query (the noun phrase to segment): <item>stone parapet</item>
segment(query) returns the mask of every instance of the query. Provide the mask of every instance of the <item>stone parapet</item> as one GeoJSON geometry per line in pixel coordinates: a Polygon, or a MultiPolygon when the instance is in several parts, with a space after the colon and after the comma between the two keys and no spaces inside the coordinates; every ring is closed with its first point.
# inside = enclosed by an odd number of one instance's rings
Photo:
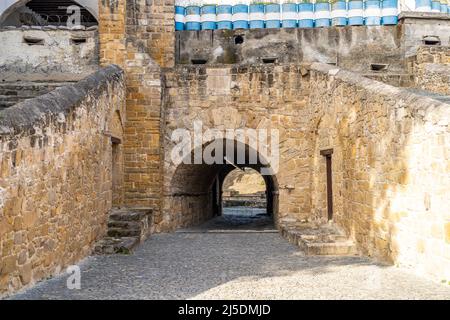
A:
{"type": "Polygon", "coordinates": [[[65,271],[66,267],[89,255],[96,241],[105,235],[108,213],[113,204],[112,190],[120,191],[120,171],[115,170],[115,164],[122,156],[119,142],[123,140],[122,133],[125,95],[123,72],[116,66],[109,66],[72,85],[64,86],[39,97],[27,100],[0,112],[0,295],[11,293],[42,279],[65,271]]]}

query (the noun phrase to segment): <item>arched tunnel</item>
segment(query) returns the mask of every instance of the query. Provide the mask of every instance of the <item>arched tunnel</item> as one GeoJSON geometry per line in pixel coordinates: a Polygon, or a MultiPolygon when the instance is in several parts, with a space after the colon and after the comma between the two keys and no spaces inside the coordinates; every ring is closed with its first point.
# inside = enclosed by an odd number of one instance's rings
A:
{"type": "MultiPolygon", "coordinates": [[[[183,158],[178,165],[174,165],[175,169],[166,190],[163,217],[170,225],[171,229],[197,226],[211,219],[222,216],[224,212],[223,199],[223,187],[226,177],[234,170],[241,170],[245,168],[250,168],[261,174],[265,184],[265,207],[264,214],[269,217],[272,225],[276,222],[278,211],[278,187],[275,173],[263,154],[247,144],[234,140],[220,139],[203,145],[191,151],[189,155],[183,158]],[[212,155],[212,159],[205,159],[205,154],[212,155]]],[[[221,225],[226,228],[232,226],[221,225]]]]}

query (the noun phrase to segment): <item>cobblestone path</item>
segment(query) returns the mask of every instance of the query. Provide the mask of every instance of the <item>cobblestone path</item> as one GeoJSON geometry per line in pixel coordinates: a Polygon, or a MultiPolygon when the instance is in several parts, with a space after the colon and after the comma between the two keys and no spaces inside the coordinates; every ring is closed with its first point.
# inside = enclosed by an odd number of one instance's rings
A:
{"type": "Polygon", "coordinates": [[[155,234],[141,245],[133,255],[119,255],[90,257],[81,263],[81,290],[70,290],[66,288],[67,273],[40,283],[34,287],[11,298],[14,299],[211,299],[324,299],[450,299],[450,286],[432,282],[412,275],[401,269],[379,265],[367,259],[358,257],[306,257],[294,246],[288,243],[276,233],[239,232],[231,233],[193,233],[155,234]]]}

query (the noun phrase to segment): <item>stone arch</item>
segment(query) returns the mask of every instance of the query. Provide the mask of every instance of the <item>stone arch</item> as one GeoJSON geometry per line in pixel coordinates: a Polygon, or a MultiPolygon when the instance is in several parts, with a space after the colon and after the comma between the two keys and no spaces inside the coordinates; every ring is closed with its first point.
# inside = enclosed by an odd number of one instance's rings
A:
{"type": "MultiPolygon", "coordinates": [[[[278,204],[274,202],[274,196],[278,196],[278,184],[275,175],[260,175],[263,179],[265,184],[266,198],[266,210],[268,215],[273,217],[277,213],[278,207],[274,207],[278,204]]],[[[221,195],[224,187],[224,183],[226,179],[232,171],[236,170],[238,169],[232,166],[229,166],[221,172],[219,178],[219,189],[221,195]]],[[[249,168],[257,170],[253,167],[245,165],[239,167],[239,169],[244,168],[249,168]]],[[[219,213],[223,208],[219,207],[219,213]]],[[[219,202],[222,204],[222,201],[219,202]]]]}
{"type": "MultiPolygon", "coordinates": [[[[2,25],[8,17],[18,9],[22,7],[32,0],[5,0],[5,1],[0,8],[0,25],[2,25]]],[[[78,4],[89,12],[98,22],[99,18],[99,9],[98,0],[70,0],[78,4]]]]}
{"type": "Polygon", "coordinates": [[[269,210],[273,217],[276,224],[278,216],[278,179],[275,172],[268,166],[264,164],[269,162],[259,152],[245,143],[240,142],[236,140],[224,139],[215,139],[204,144],[200,147],[191,149],[191,153],[183,159],[183,162],[177,165],[173,164],[174,168],[164,188],[164,199],[162,215],[160,221],[162,230],[173,230],[177,228],[190,226],[199,224],[221,213],[221,185],[226,175],[237,167],[248,167],[254,169],[259,172],[265,172],[263,176],[266,183],[267,191],[267,201],[270,206],[269,210]],[[204,151],[215,144],[224,146],[224,153],[227,157],[227,161],[221,163],[207,164],[203,162],[200,164],[194,164],[194,155],[196,151],[204,151]],[[245,150],[245,159],[242,163],[238,162],[236,157],[229,159],[225,149],[226,143],[232,143],[234,146],[234,155],[236,155],[236,149],[245,150]],[[251,153],[259,155],[256,164],[248,159],[251,153]],[[190,161],[186,161],[188,157],[190,161]]]}

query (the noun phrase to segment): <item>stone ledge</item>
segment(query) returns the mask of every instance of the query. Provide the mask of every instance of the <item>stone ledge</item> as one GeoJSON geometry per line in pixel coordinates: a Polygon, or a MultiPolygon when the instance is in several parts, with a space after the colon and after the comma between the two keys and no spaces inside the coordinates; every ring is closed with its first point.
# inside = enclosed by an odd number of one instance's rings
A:
{"type": "Polygon", "coordinates": [[[316,62],[317,63],[312,63],[310,67],[311,71],[315,71],[342,81],[376,94],[390,96],[397,101],[402,101],[404,104],[417,106],[417,109],[438,108],[444,108],[448,110],[448,104],[426,96],[421,94],[411,92],[403,88],[399,88],[383,83],[379,81],[367,78],[357,73],[338,68],[338,67],[316,62]]]}
{"type": "Polygon", "coordinates": [[[291,243],[297,246],[307,255],[325,255],[348,256],[357,255],[358,253],[354,242],[346,236],[344,232],[334,224],[329,224],[303,223],[288,221],[280,222],[280,226],[281,235],[291,243]]]}
{"type": "Polygon", "coordinates": [[[450,16],[449,14],[433,12],[428,12],[408,11],[404,11],[400,13],[398,17],[400,21],[405,22],[402,20],[411,19],[422,19],[441,20],[445,20],[450,21],[450,16]]]}
{"type": "Polygon", "coordinates": [[[58,88],[48,93],[38,97],[24,101],[4,110],[0,111],[0,136],[13,135],[21,133],[27,133],[32,134],[34,126],[45,126],[52,121],[57,121],[58,117],[65,116],[75,109],[80,102],[87,98],[89,94],[97,94],[110,82],[115,82],[123,77],[123,71],[117,65],[110,65],[94,73],[74,84],[58,88]]]}

